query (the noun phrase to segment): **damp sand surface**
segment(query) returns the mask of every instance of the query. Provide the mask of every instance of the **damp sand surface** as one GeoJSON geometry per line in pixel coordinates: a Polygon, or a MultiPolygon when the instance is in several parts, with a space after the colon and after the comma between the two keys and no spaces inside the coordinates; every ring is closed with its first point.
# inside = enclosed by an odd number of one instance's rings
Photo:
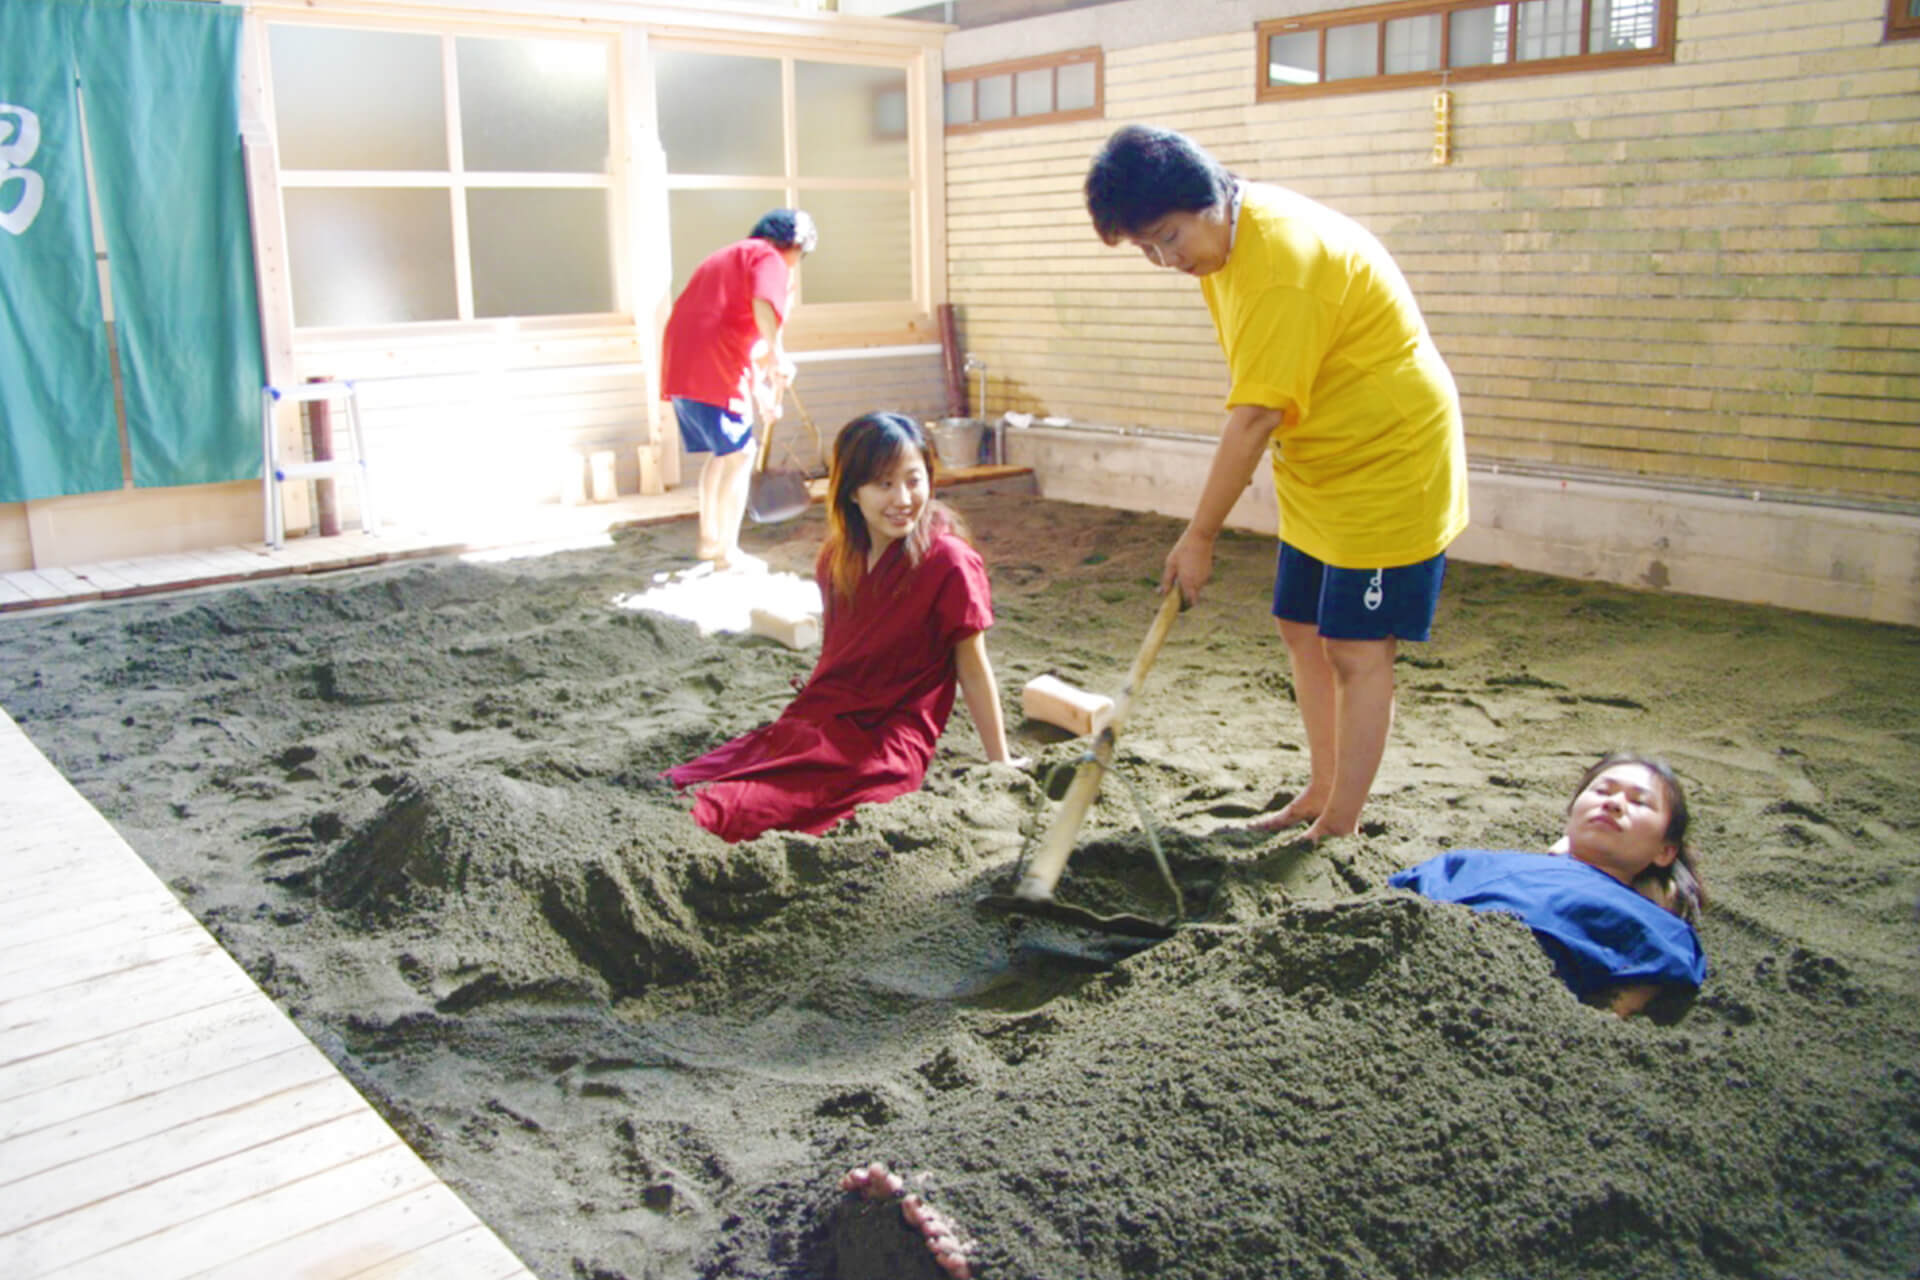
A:
{"type": "MultiPolygon", "coordinates": [[[[1150,620],[1173,521],[1006,494],[956,492],[992,570],[998,621],[988,645],[1029,773],[987,765],[959,709],[922,790],[814,837],[775,833],[730,849],[695,826],[658,772],[776,715],[812,655],[614,603],[689,562],[686,522],[624,531],[610,547],[499,563],[425,562],[0,621],[0,703],[425,1157],[545,1280],[935,1276],[893,1205],[844,1194],[847,1168],[883,1159],[971,1240],[975,1275],[1039,1280],[1683,1276],[1837,1280],[1920,1275],[1920,632],[1455,563],[1431,642],[1400,653],[1398,717],[1362,833],[1315,849],[1244,827],[1304,782],[1306,757],[1283,654],[1265,610],[1273,542],[1227,536],[1204,601],[1175,622],[1060,884],[1060,900],[1104,912],[1170,915],[1156,844],[1196,925],[1141,951],[1086,930],[981,913],[1056,811],[1037,780],[1079,748],[1018,715],[1018,688],[1039,673],[1115,693],[1150,620]],[[1389,891],[1391,872],[1451,847],[1546,848],[1583,764],[1617,745],[1664,753],[1688,781],[1712,906],[1701,930],[1713,973],[1692,1007],[1623,1023],[1574,1001],[1518,923],[1389,891]]],[[[823,530],[818,512],[746,535],[776,570],[807,571],[823,530]]]]}

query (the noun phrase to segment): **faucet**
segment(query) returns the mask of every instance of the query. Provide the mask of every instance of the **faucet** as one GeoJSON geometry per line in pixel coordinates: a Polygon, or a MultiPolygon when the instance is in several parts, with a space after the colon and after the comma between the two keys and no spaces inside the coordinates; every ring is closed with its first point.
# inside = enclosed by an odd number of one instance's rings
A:
{"type": "Polygon", "coordinates": [[[979,395],[973,407],[973,416],[983,421],[986,419],[986,407],[987,363],[970,354],[965,357],[963,368],[963,375],[975,373],[979,374],[979,395]]]}

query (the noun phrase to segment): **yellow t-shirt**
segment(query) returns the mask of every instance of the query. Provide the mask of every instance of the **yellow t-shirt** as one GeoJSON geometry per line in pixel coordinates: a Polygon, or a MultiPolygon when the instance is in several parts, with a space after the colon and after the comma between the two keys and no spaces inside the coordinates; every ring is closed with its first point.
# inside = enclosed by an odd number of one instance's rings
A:
{"type": "Polygon", "coordinates": [[[1344,568],[1398,567],[1426,560],[1442,551],[1467,525],[1467,476],[1458,392],[1398,267],[1381,244],[1355,221],[1283,187],[1247,183],[1228,262],[1200,280],[1231,373],[1230,406],[1246,404],[1282,410],[1285,419],[1271,442],[1282,540],[1328,564],[1344,568]]]}

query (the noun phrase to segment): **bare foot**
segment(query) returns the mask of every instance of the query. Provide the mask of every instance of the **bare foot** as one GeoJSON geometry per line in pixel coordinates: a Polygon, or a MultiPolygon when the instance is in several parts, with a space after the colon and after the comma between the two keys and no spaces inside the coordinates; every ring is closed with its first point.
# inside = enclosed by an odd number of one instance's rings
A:
{"type": "Polygon", "coordinates": [[[1278,811],[1258,816],[1248,823],[1248,829],[1266,832],[1282,830],[1305,823],[1312,822],[1319,818],[1325,798],[1308,791],[1302,791],[1278,811]]]}
{"type": "Polygon", "coordinates": [[[716,566],[720,571],[746,574],[764,574],[769,570],[766,561],[736,548],[717,557],[716,566]]]}
{"type": "Polygon", "coordinates": [[[1302,839],[1317,843],[1321,840],[1354,834],[1358,823],[1342,824],[1330,821],[1323,815],[1302,835],[1302,839]]]}
{"type": "Polygon", "coordinates": [[[695,556],[697,560],[709,562],[718,562],[724,559],[723,548],[717,543],[713,542],[699,541],[696,547],[695,556]]]}
{"type": "Polygon", "coordinates": [[[841,1189],[869,1200],[897,1203],[903,1223],[921,1236],[934,1264],[952,1280],[969,1280],[974,1272],[967,1256],[974,1246],[962,1240],[955,1225],[940,1211],[909,1190],[907,1180],[878,1160],[866,1166],[853,1168],[839,1180],[841,1189]]]}

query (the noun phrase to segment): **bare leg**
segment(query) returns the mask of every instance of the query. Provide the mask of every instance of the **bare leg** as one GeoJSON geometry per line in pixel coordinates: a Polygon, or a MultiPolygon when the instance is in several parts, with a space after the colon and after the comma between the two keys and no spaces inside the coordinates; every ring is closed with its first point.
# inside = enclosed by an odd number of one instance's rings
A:
{"type": "Polygon", "coordinates": [[[1280,830],[1318,819],[1334,789],[1336,752],[1336,705],[1334,672],[1316,626],[1276,618],[1280,634],[1289,652],[1295,695],[1309,749],[1310,773],[1307,785],[1281,810],[1261,817],[1250,824],[1256,830],[1280,830]]]}
{"type": "Polygon", "coordinates": [[[1322,640],[1334,677],[1336,724],[1333,788],[1319,817],[1306,834],[1310,840],[1355,832],[1383,755],[1394,714],[1394,658],[1398,641],[1389,638],[1382,640],[1322,640]]]}
{"type": "Polygon", "coordinates": [[[746,555],[739,547],[739,535],[745,512],[755,452],[750,444],[744,448],[714,460],[710,465],[721,468],[716,483],[715,529],[719,550],[717,561],[721,568],[750,567],[762,564],[757,558],[746,555]]]}
{"type": "Polygon", "coordinates": [[[696,546],[696,559],[714,561],[721,559],[723,548],[718,531],[718,517],[720,509],[719,487],[725,459],[710,454],[701,469],[697,484],[698,528],[696,546]]]}

